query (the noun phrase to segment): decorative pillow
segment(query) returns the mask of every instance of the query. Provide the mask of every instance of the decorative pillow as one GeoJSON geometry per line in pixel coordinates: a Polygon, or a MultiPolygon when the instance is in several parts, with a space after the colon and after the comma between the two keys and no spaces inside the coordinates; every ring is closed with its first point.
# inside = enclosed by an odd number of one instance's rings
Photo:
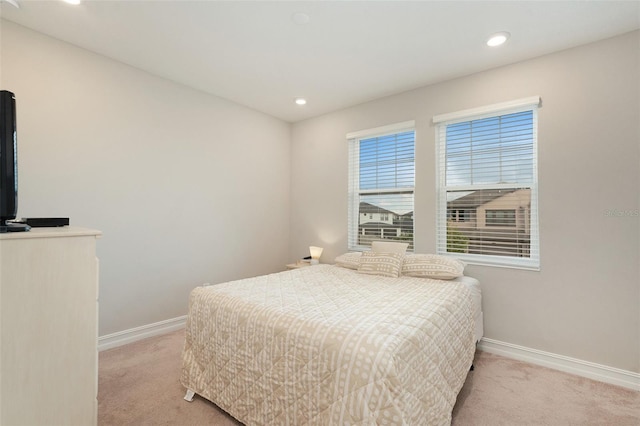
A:
{"type": "Polygon", "coordinates": [[[394,242],[382,241],[373,241],[372,244],[372,251],[379,253],[399,253],[404,254],[409,244],[407,243],[394,242]]]}
{"type": "Polygon", "coordinates": [[[415,277],[424,277],[445,280],[454,279],[463,275],[465,263],[456,259],[451,257],[432,254],[410,254],[405,256],[401,271],[403,275],[415,277]]]}
{"type": "Polygon", "coordinates": [[[345,268],[357,270],[359,267],[359,263],[362,252],[348,252],[343,254],[336,257],[335,260],[335,264],[345,268]]]}
{"type": "Polygon", "coordinates": [[[358,271],[360,273],[372,275],[377,275],[389,277],[399,277],[403,262],[404,254],[398,253],[385,253],[369,251],[361,253],[358,271]]]}

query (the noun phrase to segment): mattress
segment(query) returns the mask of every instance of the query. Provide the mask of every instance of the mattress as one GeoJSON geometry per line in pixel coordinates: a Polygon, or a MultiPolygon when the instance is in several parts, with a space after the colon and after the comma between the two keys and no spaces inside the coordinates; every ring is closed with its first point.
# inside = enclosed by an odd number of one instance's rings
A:
{"type": "Polygon", "coordinates": [[[190,294],[181,380],[182,385],[214,403],[246,425],[413,425],[418,424],[441,425],[450,424],[453,407],[473,360],[476,337],[474,318],[478,311],[474,304],[473,285],[463,279],[444,281],[408,277],[390,278],[360,274],[355,271],[331,265],[318,265],[290,271],[194,289],[190,294]]]}
{"type": "Polygon", "coordinates": [[[472,308],[475,327],[474,325],[475,342],[479,342],[483,336],[484,331],[483,322],[483,313],[481,303],[482,298],[481,293],[481,288],[478,280],[472,277],[464,276],[452,280],[453,281],[462,283],[469,287],[472,297],[472,308]]]}

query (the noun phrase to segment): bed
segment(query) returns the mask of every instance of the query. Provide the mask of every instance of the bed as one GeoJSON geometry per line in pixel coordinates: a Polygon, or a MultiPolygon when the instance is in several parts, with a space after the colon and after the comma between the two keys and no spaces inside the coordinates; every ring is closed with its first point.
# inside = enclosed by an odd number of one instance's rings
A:
{"type": "Polygon", "coordinates": [[[476,343],[482,332],[479,283],[473,278],[463,277],[448,281],[404,276],[392,277],[365,274],[340,266],[322,264],[273,274],[194,289],[190,294],[181,380],[189,395],[197,394],[209,400],[246,425],[441,425],[450,424],[453,406],[473,361],[476,343]]]}

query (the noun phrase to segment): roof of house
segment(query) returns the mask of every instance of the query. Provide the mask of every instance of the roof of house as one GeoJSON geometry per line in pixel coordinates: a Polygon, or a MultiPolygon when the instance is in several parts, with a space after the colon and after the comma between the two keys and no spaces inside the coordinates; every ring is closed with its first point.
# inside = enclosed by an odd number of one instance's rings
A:
{"type": "Polygon", "coordinates": [[[360,213],[387,213],[396,214],[391,211],[375,205],[373,205],[369,203],[364,202],[360,202],[360,213]]]}
{"type": "Polygon", "coordinates": [[[360,202],[360,213],[388,213],[396,215],[402,217],[409,217],[413,216],[413,211],[401,214],[392,211],[372,204],[364,202],[360,202]]]}
{"type": "Polygon", "coordinates": [[[516,191],[516,189],[486,189],[482,190],[477,190],[469,193],[461,197],[447,203],[447,209],[456,209],[454,208],[465,209],[474,209],[482,205],[501,197],[516,191]]]}

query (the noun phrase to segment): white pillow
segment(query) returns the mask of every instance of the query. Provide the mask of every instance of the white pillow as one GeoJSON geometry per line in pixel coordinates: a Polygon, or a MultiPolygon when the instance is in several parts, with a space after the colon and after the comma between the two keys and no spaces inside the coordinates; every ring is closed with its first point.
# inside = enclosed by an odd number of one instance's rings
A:
{"type": "Polygon", "coordinates": [[[335,260],[335,264],[345,268],[357,270],[359,266],[359,263],[362,252],[348,252],[343,254],[336,257],[335,260]]]}
{"type": "Polygon", "coordinates": [[[379,253],[399,253],[404,254],[408,247],[408,243],[393,242],[381,241],[373,241],[372,244],[372,251],[379,253]]]}
{"type": "Polygon", "coordinates": [[[409,254],[405,256],[401,271],[402,275],[417,277],[424,277],[445,280],[454,279],[463,275],[465,263],[456,259],[451,257],[432,254],[409,254]]]}
{"type": "Polygon", "coordinates": [[[389,277],[399,277],[402,267],[404,254],[398,253],[383,253],[368,251],[361,254],[358,272],[360,273],[372,275],[377,275],[389,277]]]}

